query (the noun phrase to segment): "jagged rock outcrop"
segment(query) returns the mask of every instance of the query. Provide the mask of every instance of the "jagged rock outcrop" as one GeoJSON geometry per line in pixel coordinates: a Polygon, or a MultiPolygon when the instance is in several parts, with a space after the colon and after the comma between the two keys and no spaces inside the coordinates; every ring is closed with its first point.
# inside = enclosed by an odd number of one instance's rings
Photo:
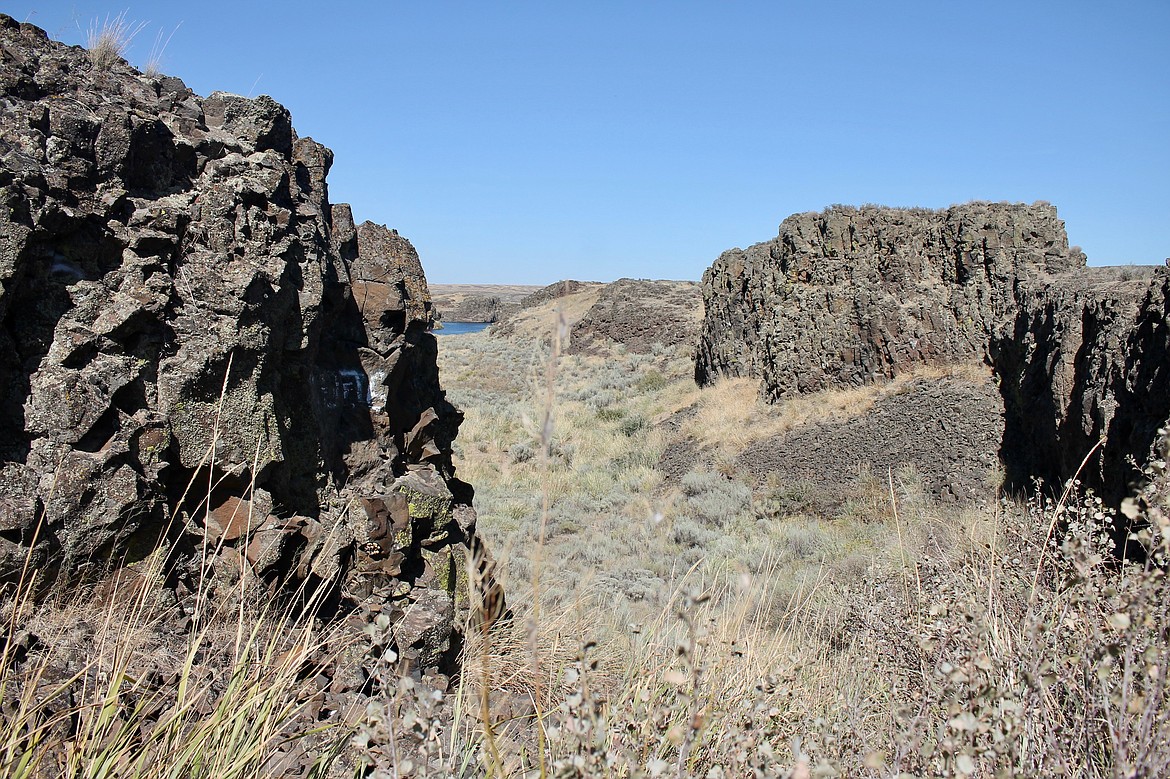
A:
{"type": "Polygon", "coordinates": [[[532,285],[488,284],[431,284],[430,289],[435,311],[436,329],[442,329],[446,323],[472,323],[493,324],[507,318],[519,309],[521,302],[539,288],[532,285]]]}
{"type": "Polygon", "coordinates": [[[494,323],[515,308],[517,304],[509,304],[504,302],[497,296],[476,297],[468,296],[457,303],[441,310],[442,320],[449,322],[494,323]]]}
{"type": "Polygon", "coordinates": [[[1086,482],[1118,501],[1134,474],[1126,458],[1147,459],[1157,430],[1170,415],[1166,269],[1087,269],[1081,250],[1070,247],[1054,206],[972,203],[942,210],[834,207],[822,213],[796,215],[784,221],[775,240],[725,252],[703,276],[705,315],[696,361],[696,379],[705,383],[720,375],[759,376],[767,398],[888,379],[922,365],[981,359],[994,366],[1005,408],[1002,454],[1009,486],[1024,487],[1036,476],[1055,484],[1071,476],[1102,435],[1107,439],[1082,475],[1086,482]]]}
{"type": "Polygon", "coordinates": [[[621,344],[634,353],[647,353],[656,345],[668,347],[694,343],[700,316],[700,289],[694,282],[637,280],[625,278],[611,283],[603,288],[597,300],[572,327],[568,352],[573,353],[587,353],[605,349],[615,344],[621,344]]]}
{"type": "Polygon", "coordinates": [[[242,574],[246,591],[318,593],[323,612],[384,613],[392,619],[399,651],[421,668],[438,666],[450,643],[463,544],[475,530],[470,488],[455,479],[449,448],[461,418],[439,387],[425,277],[413,247],[396,233],[368,222],[355,228],[349,208],[328,202],[329,149],[294,132],[288,111],[268,97],[249,99],[219,92],[200,99],[175,78],[145,76],[121,63],[99,69],[81,49],[51,42],[40,29],[0,15],[0,201],[0,449],[0,587],[11,587],[28,561],[43,585],[71,586],[104,578],[166,548],[166,582],[182,600],[200,586],[235,593],[242,574]],[[206,565],[198,551],[214,550],[206,565]]]}
{"type": "Polygon", "coordinates": [[[519,304],[519,308],[532,308],[549,301],[558,299],[585,289],[590,285],[588,283],[567,279],[552,283],[522,298],[519,304]]]}
{"type": "Polygon", "coordinates": [[[357,227],[358,262],[351,267],[353,294],[367,322],[368,329],[380,331],[388,327],[392,330],[402,330],[407,321],[433,324],[433,308],[421,262],[414,247],[395,230],[367,221],[357,227]]]}
{"type": "Polygon", "coordinates": [[[516,308],[516,303],[504,303],[501,298],[491,294],[483,297],[469,295],[458,302],[443,306],[438,312],[441,321],[437,328],[442,328],[442,322],[474,322],[486,324],[494,324],[503,316],[507,316],[509,311],[516,308]]]}
{"type": "MultiPolygon", "coordinates": [[[[574,280],[561,280],[534,291],[521,298],[516,305],[502,311],[499,320],[493,324],[489,332],[495,336],[507,337],[517,334],[519,321],[530,319],[534,312],[547,312],[551,305],[561,306],[566,298],[571,299],[576,296],[604,287],[600,282],[582,282],[574,280]]],[[[553,326],[550,322],[545,327],[553,326]]]]}
{"type": "Polygon", "coordinates": [[[1076,473],[1083,459],[1103,440],[1082,471],[1082,479],[1115,506],[1136,482],[1143,481],[1137,467],[1149,461],[1159,431],[1170,417],[1170,271],[1165,267],[1138,273],[1131,269],[1086,269],[1019,293],[1019,306],[989,335],[988,358],[995,368],[1005,406],[1005,435],[1001,451],[1010,488],[1022,489],[1036,476],[1051,484],[1059,484],[1076,473]]]}
{"type": "Polygon", "coordinates": [[[746,249],[726,251],[703,276],[705,318],[696,369],[700,382],[717,374],[760,375],[769,397],[890,378],[916,364],[980,357],[985,351],[989,330],[1015,308],[1016,287],[1085,265],[1083,254],[1070,249],[1054,207],[975,203],[942,210],[833,207],[821,214],[799,214],[785,220],[776,239],[746,249]]]}

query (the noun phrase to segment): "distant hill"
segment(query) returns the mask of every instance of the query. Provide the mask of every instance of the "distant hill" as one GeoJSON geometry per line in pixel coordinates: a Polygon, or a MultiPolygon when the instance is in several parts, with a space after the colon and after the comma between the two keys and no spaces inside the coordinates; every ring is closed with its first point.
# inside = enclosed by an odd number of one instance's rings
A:
{"type": "Polygon", "coordinates": [[[571,352],[604,353],[616,345],[632,352],[650,352],[657,344],[666,347],[697,343],[703,310],[699,283],[687,281],[620,279],[612,283],[584,282],[564,279],[529,295],[511,310],[505,311],[491,332],[499,337],[515,335],[550,340],[556,324],[556,312],[558,308],[568,329],[566,349],[571,352]]]}
{"type": "Polygon", "coordinates": [[[496,322],[502,314],[512,309],[527,296],[542,289],[537,285],[514,285],[492,284],[481,285],[463,284],[430,284],[429,288],[438,320],[452,322],[496,322]]]}

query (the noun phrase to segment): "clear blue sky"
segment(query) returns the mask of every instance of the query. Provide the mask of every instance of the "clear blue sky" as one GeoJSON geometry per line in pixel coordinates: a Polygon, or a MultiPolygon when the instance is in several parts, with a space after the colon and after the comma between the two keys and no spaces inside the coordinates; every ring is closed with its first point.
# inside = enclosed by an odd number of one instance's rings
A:
{"type": "Polygon", "coordinates": [[[562,278],[608,280],[622,276],[696,279],[722,250],[770,239],[784,216],[837,203],[940,207],[973,199],[1053,202],[1092,264],[1159,263],[1170,254],[1170,0],[1088,1],[761,2],[451,2],[424,0],[373,2],[101,2],[6,2],[6,13],[46,28],[56,39],[80,44],[90,20],[127,9],[127,18],[150,23],[128,49],[131,64],[144,64],[157,30],[174,31],[161,65],[203,96],[216,89],[275,98],[291,109],[296,129],[335,150],[330,198],[352,204],[356,218],[386,223],[414,241],[431,282],[547,283],[562,278]]]}

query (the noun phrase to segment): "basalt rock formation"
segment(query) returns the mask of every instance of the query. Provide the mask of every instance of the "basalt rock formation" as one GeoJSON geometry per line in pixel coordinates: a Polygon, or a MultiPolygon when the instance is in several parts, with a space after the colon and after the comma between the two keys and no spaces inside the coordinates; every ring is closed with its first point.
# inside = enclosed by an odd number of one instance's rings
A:
{"type": "Polygon", "coordinates": [[[1003,447],[1009,485],[1020,489],[1034,476],[1056,485],[1075,474],[1089,451],[1103,441],[1082,472],[1082,479],[1116,506],[1140,475],[1135,467],[1150,460],[1159,432],[1170,416],[1170,272],[1164,267],[1136,279],[1119,280],[1133,273],[1128,269],[1090,269],[1055,281],[1023,298],[1023,305],[991,336],[988,355],[999,376],[1007,423],[1003,447]]]}
{"type": "Polygon", "coordinates": [[[1035,476],[1055,485],[1075,474],[1083,458],[1104,438],[1081,477],[1113,502],[1119,501],[1136,475],[1129,460],[1145,461],[1170,412],[1170,331],[1166,326],[1170,273],[1165,269],[1085,268],[1085,254],[1070,246],[1054,206],[972,203],[941,210],[833,207],[820,214],[798,214],[784,221],[772,241],[725,252],[703,276],[705,316],[696,362],[696,380],[707,383],[719,375],[758,376],[768,398],[889,379],[925,365],[981,360],[993,367],[1004,406],[1004,431],[1000,451],[1010,488],[1026,488],[1035,476]]]}
{"type": "Polygon", "coordinates": [[[434,312],[424,272],[418,254],[408,240],[399,235],[397,231],[366,221],[356,228],[358,259],[351,267],[353,293],[367,323],[367,329],[378,333],[388,327],[395,331],[402,331],[409,322],[433,324],[434,312]]]}
{"type": "Polygon", "coordinates": [[[587,288],[589,284],[575,280],[568,279],[555,282],[540,289],[522,298],[518,305],[522,308],[530,308],[538,306],[546,302],[567,296],[587,288]]]}
{"type": "Polygon", "coordinates": [[[490,295],[485,297],[466,297],[456,304],[441,308],[441,320],[449,322],[494,323],[504,316],[517,305],[506,303],[497,296],[490,295]]]}
{"type": "Polygon", "coordinates": [[[569,353],[588,353],[606,349],[614,344],[622,344],[631,352],[647,354],[656,344],[667,347],[695,343],[700,312],[700,290],[695,282],[635,280],[626,278],[604,286],[597,300],[572,327],[569,353]]]}
{"type": "Polygon", "coordinates": [[[938,502],[981,503],[994,497],[994,479],[999,470],[998,449],[1004,433],[1003,403],[993,382],[957,376],[911,378],[904,385],[882,386],[872,406],[848,420],[827,420],[801,426],[785,434],[752,443],[737,459],[737,471],[751,475],[757,484],[766,484],[769,473],[781,476],[790,488],[816,489],[844,501],[850,490],[840,488],[859,483],[865,476],[885,481],[890,473],[900,476],[901,468],[911,466],[925,493],[938,502]]]}
{"type": "Polygon", "coordinates": [[[435,311],[436,329],[441,329],[444,323],[452,322],[493,324],[502,321],[518,310],[522,302],[542,288],[532,285],[496,284],[431,284],[430,289],[435,311]]]}
{"type": "Polygon", "coordinates": [[[414,248],[394,232],[368,222],[356,228],[348,206],[329,204],[326,180],[333,154],[321,144],[295,134],[288,111],[268,97],[249,99],[219,92],[201,99],[176,78],[143,76],[122,62],[98,68],[82,49],[52,42],[37,28],[0,15],[0,308],[0,597],[29,565],[42,586],[70,587],[136,571],[147,558],[166,553],[165,582],[181,603],[197,589],[315,594],[321,612],[390,616],[398,651],[420,668],[437,666],[450,646],[463,547],[475,531],[470,488],[455,479],[449,448],[461,419],[439,387],[426,282],[414,248]]]}
{"type": "MultiPolygon", "coordinates": [[[[535,330],[542,331],[555,329],[558,325],[554,324],[553,308],[561,309],[563,303],[590,292],[602,289],[604,285],[597,282],[582,282],[574,280],[561,280],[526,294],[513,305],[500,312],[500,317],[492,326],[489,331],[493,336],[508,337],[529,329],[520,323],[526,319],[530,325],[534,316],[538,319],[546,319],[535,330]]],[[[581,312],[576,312],[576,315],[566,314],[566,321],[581,316],[581,312]]],[[[552,335],[550,331],[544,336],[551,343],[552,335]]]]}

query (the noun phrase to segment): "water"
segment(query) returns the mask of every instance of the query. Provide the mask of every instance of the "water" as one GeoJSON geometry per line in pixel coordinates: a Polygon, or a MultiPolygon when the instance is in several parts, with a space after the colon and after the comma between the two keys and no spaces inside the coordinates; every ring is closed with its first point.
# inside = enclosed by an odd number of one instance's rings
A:
{"type": "Polygon", "coordinates": [[[489,327],[491,323],[471,322],[443,322],[443,327],[432,331],[434,335],[440,336],[447,335],[456,335],[474,333],[480,332],[489,327]]]}

